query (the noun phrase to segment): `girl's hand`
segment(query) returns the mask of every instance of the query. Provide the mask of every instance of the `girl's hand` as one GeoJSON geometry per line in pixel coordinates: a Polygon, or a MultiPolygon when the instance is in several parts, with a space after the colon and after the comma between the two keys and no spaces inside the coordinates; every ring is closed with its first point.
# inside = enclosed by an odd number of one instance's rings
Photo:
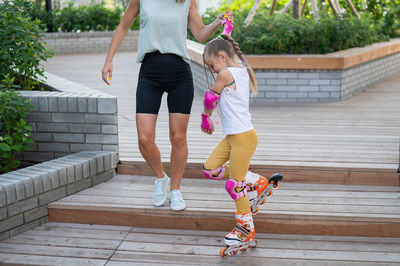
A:
{"type": "Polygon", "coordinates": [[[110,82],[108,81],[111,81],[112,77],[113,66],[112,62],[108,61],[106,61],[103,67],[102,72],[102,78],[104,82],[108,85],[110,85],[110,82]]]}
{"type": "Polygon", "coordinates": [[[224,17],[230,21],[231,21],[232,25],[233,23],[234,25],[233,14],[229,9],[224,12],[225,13],[220,14],[217,18],[219,21],[221,25],[223,22],[224,17]]]}
{"type": "Polygon", "coordinates": [[[210,115],[203,112],[201,115],[202,118],[201,127],[202,132],[206,133],[210,135],[214,132],[214,123],[211,119],[210,115]]]}

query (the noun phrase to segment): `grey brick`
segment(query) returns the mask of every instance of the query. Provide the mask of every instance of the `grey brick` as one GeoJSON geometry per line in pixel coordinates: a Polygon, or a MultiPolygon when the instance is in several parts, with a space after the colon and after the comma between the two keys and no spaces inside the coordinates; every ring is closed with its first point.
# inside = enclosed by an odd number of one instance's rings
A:
{"type": "Polygon", "coordinates": [[[331,92],[330,95],[331,98],[338,98],[340,100],[341,93],[339,92],[331,92]]]}
{"type": "Polygon", "coordinates": [[[7,239],[11,236],[9,236],[9,231],[5,231],[7,232],[0,233],[0,241],[7,239]]]}
{"type": "Polygon", "coordinates": [[[78,112],[87,112],[87,99],[84,97],[78,97],[77,100],[78,112]]]}
{"type": "Polygon", "coordinates": [[[318,79],[319,77],[319,73],[299,73],[298,76],[298,78],[303,79],[318,79]]]}
{"type": "Polygon", "coordinates": [[[339,87],[341,86],[322,86],[324,85],[320,86],[320,91],[325,92],[339,92],[341,88],[339,87]]]}
{"type": "Polygon", "coordinates": [[[31,134],[31,138],[36,142],[44,142],[48,141],[46,142],[52,141],[53,138],[52,133],[40,133],[34,132],[31,134]]]}
{"type": "Polygon", "coordinates": [[[15,172],[19,174],[29,176],[33,182],[34,194],[35,195],[39,194],[43,192],[43,184],[42,179],[41,179],[39,174],[30,172],[31,171],[24,169],[22,169],[15,172]]]}
{"type": "Polygon", "coordinates": [[[64,186],[57,189],[49,191],[43,194],[39,195],[39,205],[42,206],[54,201],[58,200],[66,196],[66,186],[64,186]]]}
{"type": "Polygon", "coordinates": [[[314,79],[310,80],[310,85],[330,85],[330,80],[328,79],[314,79]]]}
{"type": "Polygon", "coordinates": [[[287,86],[277,86],[276,91],[279,92],[296,92],[297,90],[297,86],[291,86],[285,85],[287,86]]]}
{"type": "Polygon", "coordinates": [[[96,113],[97,111],[97,98],[95,97],[89,97],[88,100],[88,112],[91,113],[96,113]]]}
{"type": "Polygon", "coordinates": [[[90,175],[92,176],[97,174],[97,159],[95,158],[91,158],[89,162],[90,170],[90,175]]]}
{"type": "Polygon", "coordinates": [[[84,134],[79,134],[73,133],[75,134],[67,133],[54,133],[53,136],[55,142],[59,142],[76,143],[80,143],[84,142],[84,134]]]}
{"type": "Polygon", "coordinates": [[[277,78],[282,79],[294,79],[298,78],[298,73],[292,72],[285,72],[281,73],[277,73],[277,78]]]}
{"type": "Polygon", "coordinates": [[[117,115],[95,114],[85,114],[85,121],[86,123],[101,124],[110,124],[117,125],[118,122],[117,115]]]}
{"type": "Polygon", "coordinates": [[[62,96],[61,95],[58,99],[58,111],[61,112],[67,112],[68,110],[68,97],[62,96]]]}
{"type": "Polygon", "coordinates": [[[328,98],[330,96],[329,93],[330,92],[310,92],[309,95],[310,98],[328,98]]]}
{"type": "Polygon", "coordinates": [[[38,143],[38,150],[41,151],[48,151],[65,152],[70,152],[69,148],[69,144],[63,143],[56,143],[52,142],[54,143],[38,143]]]}
{"type": "Polygon", "coordinates": [[[94,186],[103,182],[107,181],[114,176],[115,176],[115,171],[116,170],[112,169],[100,174],[99,174],[92,178],[92,185],[94,186]]]}
{"type": "Polygon", "coordinates": [[[287,93],[285,92],[266,92],[266,97],[279,98],[285,98],[287,95],[287,93]]]}
{"type": "Polygon", "coordinates": [[[68,132],[68,123],[37,123],[37,131],[42,132],[68,132]]]}
{"type": "Polygon", "coordinates": [[[46,168],[56,170],[58,173],[59,181],[59,185],[62,186],[67,184],[67,166],[61,163],[59,163],[52,161],[48,161],[50,162],[46,162],[43,164],[46,168]]]}
{"type": "Polygon", "coordinates": [[[6,219],[7,217],[7,208],[5,207],[1,208],[0,209],[0,221],[6,219]]]}
{"type": "Polygon", "coordinates": [[[105,171],[104,166],[104,160],[103,156],[95,158],[97,159],[97,173],[100,173],[105,171]]]}
{"type": "Polygon", "coordinates": [[[63,122],[78,123],[82,123],[85,121],[85,117],[84,114],[78,113],[55,113],[53,114],[52,115],[52,121],[55,122],[63,122]]]}
{"type": "Polygon", "coordinates": [[[28,112],[26,116],[26,121],[29,122],[51,122],[52,120],[52,118],[51,113],[44,113],[32,112],[28,112]]]}
{"type": "Polygon", "coordinates": [[[7,204],[10,204],[17,201],[17,193],[15,184],[11,181],[6,179],[7,178],[0,178],[0,186],[4,186],[3,187],[6,193],[6,196],[7,204]]]}
{"type": "Polygon", "coordinates": [[[48,98],[46,97],[39,97],[39,108],[40,112],[48,112],[49,110],[48,98]]]}
{"type": "Polygon", "coordinates": [[[259,86],[258,89],[258,93],[260,93],[262,91],[276,91],[277,86],[275,85],[261,85],[263,86],[259,86]]]}
{"type": "Polygon", "coordinates": [[[109,151],[118,152],[119,150],[119,149],[118,145],[102,145],[102,149],[101,150],[105,151],[109,151]]]}
{"type": "Polygon", "coordinates": [[[38,221],[33,221],[29,223],[24,224],[13,229],[8,233],[10,233],[10,237],[15,236],[22,233],[30,230],[40,225],[40,221],[36,220],[38,221]]]}
{"type": "Polygon", "coordinates": [[[117,112],[117,100],[114,96],[113,98],[98,98],[97,102],[98,104],[98,113],[103,114],[113,114],[117,112]]]}
{"type": "Polygon", "coordinates": [[[101,145],[99,144],[74,144],[72,143],[70,144],[71,152],[77,152],[91,150],[101,150],[101,145]]]}
{"type": "Polygon", "coordinates": [[[8,205],[8,216],[10,217],[24,212],[33,208],[38,207],[38,198],[36,197],[31,197],[31,198],[24,200],[18,202],[13,204],[8,205]]]}
{"type": "Polygon", "coordinates": [[[118,134],[118,127],[115,125],[102,125],[101,128],[101,132],[104,134],[118,134]]]}
{"type": "Polygon", "coordinates": [[[23,214],[25,223],[35,220],[36,220],[43,217],[48,216],[48,206],[46,205],[41,207],[32,209],[28,211],[27,211],[23,214]]]}
{"type": "Polygon", "coordinates": [[[69,127],[69,132],[78,133],[101,133],[101,126],[97,124],[70,124],[69,127]]]}
{"type": "Polygon", "coordinates": [[[287,85],[287,79],[268,79],[266,83],[269,85],[287,85]]]}
{"type": "Polygon", "coordinates": [[[288,92],[287,96],[290,98],[306,98],[308,95],[308,93],[306,92],[288,92]]]}
{"type": "Polygon", "coordinates": [[[309,84],[309,80],[307,79],[289,79],[288,81],[288,85],[307,85],[309,84]]]}
{"type": "Polygon", "coordinates": [[[78,110],[77,102],[77,98],[75,97],[68,97],[67,100],[68,108],[68,112],[77,112],[78,110]]]}
{"type": "Polygon", "coordinates": [[[86,137],[86,142],[89,143],[94,143],[111,144],[118,144],[118,136],[116,135],[111,135],[93,134],[87,134],[86,137]]]}
{"type": "Polygon", "coordinates": [[[340,79],[331,79],[331,85],[341,85],[342,83],[340,79]]]}
{"type": "Polygon", "coordinates": [[[40,108],[39,101],[38,97],[27,97],[29,102],[33,107],[32,112],[36,112],[40,111],[40,108]]]}
{"type": "Polygon", "coordinates": [[[5,206],[7,203],[6,196],[6,192],[3,186],[0,183],[0,207],[5,206]]]}
{"type": "Polygon", "coordinates": [[[111,168],[116,168],[119,161],[119,158],[117,153],[112,153],[111,156],[111,168]]]}
{"type": "Polygon", "coordinates": [[[277,73],[271,72],[257,72],[255,73],[257,80],[258,78],[265,79],[275,79],[277,77],[277,73]]]}
{"type": "Polygon", "coordinates": [[[48,98],[49,102],[49,112],[58,112],[58,102],[57,97],[50,97],[48,98]]]}
{"type": "Polygon", "coordinates": [[[4,220],[0,221],[0,228],[1,232],[4,232],[10,230],[10,229],[18,226],[22,224],[23,224],[23,215],[21,214],[19,215],[18,215],[8,218],[4,220]]]}
{"type": "Polygon", "coordinates": [[[67,195],[70,195],[88,188],[92,186],[92,180],[91,178],[87,178],[82,180],[81,180],[77,182],[72,183],[67,185],[67,195]]]}

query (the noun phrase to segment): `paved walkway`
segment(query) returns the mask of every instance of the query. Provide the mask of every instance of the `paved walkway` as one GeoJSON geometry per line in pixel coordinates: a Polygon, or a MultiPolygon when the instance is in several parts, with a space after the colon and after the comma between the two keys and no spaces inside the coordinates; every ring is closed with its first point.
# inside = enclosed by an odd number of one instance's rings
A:
{"type": "MultiPolygon", "coordinates": [[[[343,102],[327,103],[304,103],[258,104],[251,107],[253,122],[259,135],[259,144],[251,164],[264,165],[307,167],[335,167],[373,169],[390,169],[394,171],[399,167],[400,111],[400,75],[379,83],[343,102]]],[[[120,157],[121,161],[143,161],[138,149],[135,122],[135,94],[139,69],[140,65],[135,63],[136,52],[121,52],[116,55],[114,62],[114,71],[111,87],[102,82],[100,73],[106,54],[61,55],[50,59],[46,69],[49,72],[118,97],[120,157]]],[[[196,93],[188,129],[189,155],[188,163],[202,163],[215,145],[222,137],[220,125],[213,136],[206,136],[199,130],[202,97],[196,93]]],[[[168,137],[168,111],[164,101],[159,114],[156,142],[159,146],[164,161],[169,161],[170,144],[168,137]]]]}

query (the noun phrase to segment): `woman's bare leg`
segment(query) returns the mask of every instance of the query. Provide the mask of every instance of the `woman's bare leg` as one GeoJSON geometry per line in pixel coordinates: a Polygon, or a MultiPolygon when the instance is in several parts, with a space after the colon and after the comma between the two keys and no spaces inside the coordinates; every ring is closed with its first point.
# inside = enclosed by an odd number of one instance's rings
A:
{"type": "Polygon", "coordinates": [[[180,185],[183,175],[188,155],[187,134],[187,130],[189,119],[189,114],[174,113],[170,113],[169,117],[170,139],[172,147],[171,154],[171,180],[172,178],[171,187],[171,191],[176,189],[180,189],[180,185]]]}
{"type": "Polygon", "coordinates": [[[138,135],[139,147],[141,153],[143,157],[149,165],[157,177],[160,178],[164,176],[164,171],[162,167],[161,157],[160,152],[158,148],[155,143],[155,133],[156,123],[158,115],[154,114],[138,113],[136,115],[136,122],[138,135]]]}

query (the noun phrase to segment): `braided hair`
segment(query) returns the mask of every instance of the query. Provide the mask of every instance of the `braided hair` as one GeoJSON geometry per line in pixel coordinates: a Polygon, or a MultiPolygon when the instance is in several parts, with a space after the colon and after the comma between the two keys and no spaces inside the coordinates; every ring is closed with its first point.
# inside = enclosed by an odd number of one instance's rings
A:
{"type": "Polygon", "coordinates": [[[225,52],[229,57],[233,59],[237,56],[241,61],[246,68],[249,75],[252,89],[252,95],[255,96],[258,88],[254,71],[245,59],[243,54],[238,45],[231,37],[225,34],[220,35],[221,38],[216,38],[212,40],[206,45],[204,51],[203,58],[204,60],[205,55],[217,56],[220,51],[225,52]]]}

